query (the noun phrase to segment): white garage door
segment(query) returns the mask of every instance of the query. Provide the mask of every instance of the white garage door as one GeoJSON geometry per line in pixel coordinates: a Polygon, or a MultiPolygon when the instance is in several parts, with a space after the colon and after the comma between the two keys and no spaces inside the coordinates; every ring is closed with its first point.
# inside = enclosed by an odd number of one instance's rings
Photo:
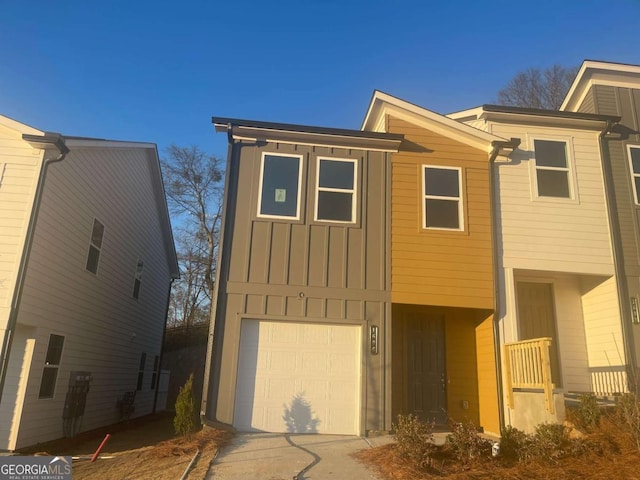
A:
{"type": "Polygon", "coordinates": [[[360,400],[360,342],[361,328],[357,326],[344,326],[249,320],[243,320],[242,324],[234,416],[234,427],[241,431],[342,434],[359,434],[360,400]]]}

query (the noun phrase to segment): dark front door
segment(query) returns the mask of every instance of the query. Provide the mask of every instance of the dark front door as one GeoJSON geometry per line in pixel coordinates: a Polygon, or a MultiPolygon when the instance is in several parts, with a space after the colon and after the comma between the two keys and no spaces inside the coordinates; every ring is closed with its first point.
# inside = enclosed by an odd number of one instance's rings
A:
{"type": "Polygon", "coordinates": [[[406,337],[408,395],[408,412],[428,421],[434,421],[439,424],[446,424],[447,420],[445,381],[445,360],[444,321],[441,316],[427,316],[419,314],[407,314],[406,337]]]}
{"type": "Polygon", "coordinates": [[[552,381],[556,386],[561,387],[561,379],[558,352],[558,346],[555,322],[553,292],[553,287],[551,283],[517,282],[517,304],[520,333],[520,340],[527,340],[545,337],[551,337],[550,356],[552,381]]]}

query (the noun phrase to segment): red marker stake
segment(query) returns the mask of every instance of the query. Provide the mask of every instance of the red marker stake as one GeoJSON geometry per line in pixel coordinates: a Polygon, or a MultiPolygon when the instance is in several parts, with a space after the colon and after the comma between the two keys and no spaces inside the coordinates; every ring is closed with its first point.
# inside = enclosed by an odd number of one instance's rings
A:
{"type": "Polygon", "coordinates": [[[98,457],[105,444],[106,444],[110,437],[110,434],[106,434],[106,435],[102,442],[99,446],[95,453],[93,455],[89,463],[93,463],[98,457]]]}

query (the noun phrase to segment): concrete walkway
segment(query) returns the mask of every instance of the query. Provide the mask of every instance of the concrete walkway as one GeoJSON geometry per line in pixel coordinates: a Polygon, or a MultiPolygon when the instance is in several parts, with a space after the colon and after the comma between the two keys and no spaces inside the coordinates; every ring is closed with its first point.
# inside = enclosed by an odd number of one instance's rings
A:
{"type": "Polygon", "coordinates": [[[391,437],[382,437],[364,438],[355,436],[279,434],[266,433],[264,434],[238,434],[229,446],[222,450],[213,463],[206,478],[213,480],[244,480],[253,478],[267,480],[322,480],[329,479],[380,480],[376,473],[353,458],[351,454],[358,451],[392,442],[391,437]]]}

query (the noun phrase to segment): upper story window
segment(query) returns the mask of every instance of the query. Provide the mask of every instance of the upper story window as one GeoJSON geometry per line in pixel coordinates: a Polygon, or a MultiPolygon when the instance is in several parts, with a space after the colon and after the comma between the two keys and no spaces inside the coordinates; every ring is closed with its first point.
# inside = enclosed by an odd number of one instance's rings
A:
{"type": "Polygon", "coordinates": [[[133,298],[138,299],[139,297],[141,285],[143,269],[144,265],[142,260],[138,259],[136,266],[136,269],[134,277],[134,286],[132,294],[133,298]]]}
{"type": "Polygon", "coordinates": [[[263,153],[262,157],[259,186],[259,193],[258,216],[262,217],[300,219],[300,199],[302,172],[302,155],[286,155],[267,153],[263,153]]]}
{"type": "Polygon", "coordinates": [[[326,158],[319,157],[317,162],[316,203],[315,220],[352,223],[356,222],[356,190],[357,164],[355,160],[326,158]]]}
{"type": "Polygon", "coordinates": [[[535,161],[535,172],[537,197],[571,198],[571,179],[569,158],[567,148],[567,142],[563,141],[534,139],[535,161]]]}
{"type": "Polygon", "coordinates": [[[52,398],[54,394],[58,371],[61,359],[65,337],[59,335],[51,334],[49,340],[40,387],[38,398],[52,398]]]}
{"type": "Polygon", "coordinates": [[[629,156],[629,162],[632,179],[635,203],[640,206],[640,146],[628,146],[629,156]]]}
{"type": "Polygon", "coordinates": [[[103,237],[104,231],[104,225],[100,223],[96,218],[94,220],[88,255],[86,265],[87,270],[95,274],[97,273],[103,237]]]}
{"type": "Polygon", "coordinates": [[[423,228],[434,229],[463,230],[462,180],[461,169],[454,167],[445,167],[424,165],[422,178],[423,188],[423,214],[422,218],[423,228]]]}

